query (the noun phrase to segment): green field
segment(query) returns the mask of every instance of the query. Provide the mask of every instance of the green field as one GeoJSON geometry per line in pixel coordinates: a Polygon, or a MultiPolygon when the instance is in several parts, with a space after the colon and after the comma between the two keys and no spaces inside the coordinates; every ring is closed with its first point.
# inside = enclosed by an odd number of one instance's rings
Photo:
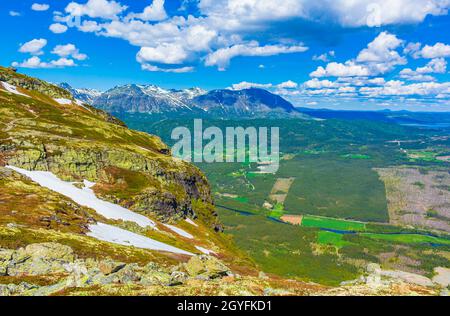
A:
{"type": "Polygon", "coordinates": [[[450,239],[424,235],[414,234],[388,234],[366,233],[362,233],[361,236],[362,236],[378,240],[388,241],[392,242],[403,243],[431,244],[442,245],[450,245],[450,239]]]}
{"type": "Polygon", "coordinates": [[[345,241],[342,234],[326,231],[320,231],[318,232],[317,241],[318,243],[336,246],[337,248],[341,248],[351,243],[345,241]]]}
{"type": "Polygon", "coordinates": [[[310,227],[330,229],[334,230],[349,231],[365,231],[366,227],[365,223],[359,222],[342,220],[330,218],[311,216],[305,215],[302,220],[302,227],[310,227]]]}

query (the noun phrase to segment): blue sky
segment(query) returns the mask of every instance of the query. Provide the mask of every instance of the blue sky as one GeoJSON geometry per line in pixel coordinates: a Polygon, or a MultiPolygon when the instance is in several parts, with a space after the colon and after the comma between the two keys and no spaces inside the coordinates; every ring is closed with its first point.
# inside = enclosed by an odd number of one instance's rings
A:
{"type": "Polygon", "coordinates": [[[120,0],[113,1],[103,0],[38,0],[12,1],[0,0],[0,21],[3,43],[0,52],[0,65],[14,65],[22,72],[54,82],[67,82],[78,88],[85,87],[105,90],[114,86],[129,83],[155,84],[167,88],[183,88],[198,86],[205,89],[261,87],[282,95],[298,106],[321,108],[380,110],[384,108],[435,111],[448,111],[450,107],[450,76],[447,64],[450,57],[450,18],[448,14],[450,0],[359,0],[314,0],[144,0],[140,1],[120,0]]]}

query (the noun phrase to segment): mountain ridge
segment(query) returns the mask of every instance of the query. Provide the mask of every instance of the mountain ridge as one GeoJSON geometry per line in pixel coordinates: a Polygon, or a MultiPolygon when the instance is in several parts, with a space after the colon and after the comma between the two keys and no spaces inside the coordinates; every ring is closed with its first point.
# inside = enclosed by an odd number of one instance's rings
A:
{"type": "Polygon", "coordinates": [[[116,86],[102,93],[87,89],[74,89],[65,84],[62,86],[73,92],[74,97],[87,102],[95,107],[110,113],[141,113],[170,117],[182,116],[216,118],[220,119],[245,118],[263,118],[267,117],[276,118],[306,118],[308,117],[282,97],[263,89],[253,88],[239,90],[225,89],[218,89],[207,91],[197,87],[185,89],[165,89],[155,85],[150,85],[129,84],[116,86]]]}

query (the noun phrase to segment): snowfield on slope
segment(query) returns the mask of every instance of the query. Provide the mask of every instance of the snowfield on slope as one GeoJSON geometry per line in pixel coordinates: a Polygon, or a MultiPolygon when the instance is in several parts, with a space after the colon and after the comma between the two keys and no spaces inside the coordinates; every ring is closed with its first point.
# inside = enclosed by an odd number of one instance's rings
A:
{"type": "Polygon", "coordinates": [[[54,98],[54,100],[58,103],[62,105],[68,105],[72,104],[72,100],[67,99],[63,98],[54,98]]]}
{"type": "Polygon", "coordinates": [[[14,94],[23,96],[28,97],[30,97],[29,96],[18,91],[16,87],[15,86],[3,81],[0,81],[1,84],[6,90],[7,91],[14,94]]]}
{"type": "Polygon", "coordinates": [[[180,254],[183,254],[192,256],[193,254],[189,252],[180,249],[152,239],[141,235],[136,234],[120,228],[102,223],[96,223],[98,224],[88,226],[90,231],[87,235],[103,241],[109,242],[126,246],[133,246],[138,248],[142,248],[151,250],[164,251],[180,254]]]}
{"type": "Polygon", "coordinates": [[[189,239],[193,239],[195,237],[182,229],[172,225],[166,224],[162,224],[177,234],[184,237],[189,239]]]}
{"type": "Polygon", "coordinates": [[[84,180],[85,187],[81,190],[69,182],[63,181],[51,172],[37,171],[31,171],[11,166],[6,167],[28,177],[32,180],[40,185],[65,196],[71,199],[78,204],[84,206],[94,209],[98,213],[108,219],[128,221],[133,222],[145,228],[145,227],[149,226],[156,229],[156,223],[144,216],[133,212],[121,206],[97,198],[91,188],[95,183],[84,180]]]}

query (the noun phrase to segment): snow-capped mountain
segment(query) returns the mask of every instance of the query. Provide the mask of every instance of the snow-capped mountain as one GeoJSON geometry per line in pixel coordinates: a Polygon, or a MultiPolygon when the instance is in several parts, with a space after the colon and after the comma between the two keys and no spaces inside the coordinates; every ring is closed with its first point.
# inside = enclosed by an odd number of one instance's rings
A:
{"type": "Polygon", "coordinates": [[[194,88],[179,90],[162,88],[155,85],[143,85],[131,84],[115,87],[102,93],[96,90],[84,89],[75,89],[66,84],[59,85],[70,91],[75,98],[111,113],[141,113],[161,115],[165,117],[182,117],[190,116],[216,118],[222,119],[235,118],[300,117],[304,116],[292,104],[281,97],[263,89],[226,90],[228,89],[208,91],[198,88],[194,88]]]}
{"type": "Polygon", "coordinates": [[[127,112],[132,113],[143,113],[158,114],[180,112],[192,112],[192,99],[207,92],[198,88],[182,90],[169,90],[153,85],[138,85],[132,84],[122,86],[115,87],[105,92],[99,97],[94,100],[93,105],[98,108],[106,110],[110,112],[119,113],[127,112]]]}
{"type": "Polygon", "coordinates": [[[86,89],[88,88],[78,89],[74,88],[67,83],[62,83],[58,85],[64,89],[69,91],[73,96],[76,99],[88,104],[93,104],[94,100],[99,97],[101,96],[102,92],[94,89],[86,89]]]}

